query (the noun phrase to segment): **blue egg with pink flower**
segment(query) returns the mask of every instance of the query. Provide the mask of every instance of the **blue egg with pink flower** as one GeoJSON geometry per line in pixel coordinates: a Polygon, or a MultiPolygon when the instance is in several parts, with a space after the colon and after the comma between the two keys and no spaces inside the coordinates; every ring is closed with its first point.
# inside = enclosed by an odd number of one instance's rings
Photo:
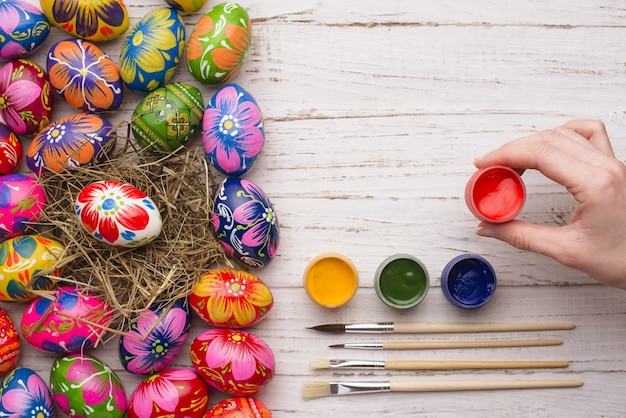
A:
{"type": "Polygon", "coordinates": [[[30,369],[25,367],[20,367],[13,370],[5,376],[0,382],[0,417],[55,417],[55,411],[51,394],[45,381],[37,373],[30,369]]]}
{"type": "Polygon", "coordinates": [[[261,268],[268,265],[276,255],[279,243],[279,222],[273,205],[262,189],[254,183],[246,179],[231,177],[227,177],[222,182],[216,193],[210,217],[216,237],[228,255],[247,266],[261,268]]]}
{"type": "Polygon", "coordinates": [[[261,154],[265,141],[262,112],[253,96],[237,84],[227,84],[220,88],[211,98],[204,112],[202,126],[202,140],[207,157],[214,168],[223,174],[233,177],[241,177],[250,171],[261,154]]]}
{"type": "Polygon", "coordinates": [[[50,29],[50,25],[42,11],[35,6],[23,0],[4,0],[0,2],[0,60],[8,61],[13,59],[25,57],[38,49],[48,36],[50,29]]]}

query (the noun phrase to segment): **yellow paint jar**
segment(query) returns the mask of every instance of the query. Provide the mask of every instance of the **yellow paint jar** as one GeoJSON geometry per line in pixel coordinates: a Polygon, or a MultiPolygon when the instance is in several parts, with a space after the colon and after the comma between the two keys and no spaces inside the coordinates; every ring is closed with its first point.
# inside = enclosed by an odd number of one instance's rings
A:
{"type": "Polygon", "coordinates": [[[304,288],[309,298],[318,305],[328,308],[337,308],[346,304],[354,295],[358,287],[359,279],[357,270],[353,263],[346,257],[340,254],[334,253],[325,253],[319,255],[311,260],[305,270],[304,275],[304,288]]]}

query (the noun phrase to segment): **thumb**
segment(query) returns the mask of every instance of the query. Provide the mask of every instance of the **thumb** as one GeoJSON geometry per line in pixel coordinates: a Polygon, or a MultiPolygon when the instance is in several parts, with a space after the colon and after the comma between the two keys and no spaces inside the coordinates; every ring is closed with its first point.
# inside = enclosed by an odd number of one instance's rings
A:
{"type": "Polygon", "coordinates": [[[476,235],[494,238],[498,239],[520,249],[537,253],[553,258],[558,259],[562,258],[564,249],[568,247],[568,240],[565,236],[565,232],[562,227],[542,226],[518,220],[513,220],[502,224],[484,223],[480,223],[475,231],[476,235]]]}

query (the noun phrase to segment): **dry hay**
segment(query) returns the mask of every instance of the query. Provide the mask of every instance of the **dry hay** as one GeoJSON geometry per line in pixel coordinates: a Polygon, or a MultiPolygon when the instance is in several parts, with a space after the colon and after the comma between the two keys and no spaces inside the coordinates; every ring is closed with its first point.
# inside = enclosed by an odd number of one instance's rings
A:
{"type": "Polygon", "coordinates": [[[221,246],[215,238],[210,220],[215,184],[203,151],[196,147],[185,149],[169,155],[156,155],[145,150],[135,150],[127,138],[126,144],[104,163],[62,172],[45,174],[39,178],[46,191],[48,204],[36,227],[43,235],[53,235],[66,246],[66,255],[55,266],[65,266],[63,277],[57,278],[60,285],[67,284],[101,294],[116,313],[109,330],[119,333],[124,332],[140,311],[155,303],[172,302],[179,298],[187,296],[201,275],[215,263],[229,263],[221,246]],[[75,200],[80,190],[91,182],[112,179],[131,184],[151,197],[159,209],[164,224],[160,236],[150,243],[137,248],[122,248],[110,246],[89,235],[75,213],[75,200]]]}

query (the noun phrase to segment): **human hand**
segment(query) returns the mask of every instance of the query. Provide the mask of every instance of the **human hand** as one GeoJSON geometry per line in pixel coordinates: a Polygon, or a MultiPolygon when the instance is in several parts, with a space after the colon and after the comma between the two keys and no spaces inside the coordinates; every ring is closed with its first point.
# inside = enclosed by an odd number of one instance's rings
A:
{"type": "Polygon", "coordinates": [[[477,235],[496,238],[516,247],[548,256],[564,265],[575,268],[610,286],[626,289],[626,165],[615,157],[604,124],[599,121],[569,121],[563,126],[541,132],[509,142],[475,161],[476,168],[502,164],[517,169],[536,169],[552,180],[564,186],[573,196],[578,204],[568,224],[564,226],[543,226],[517,220],[500,224],[480,223],[476,231],[477,235]]]}

